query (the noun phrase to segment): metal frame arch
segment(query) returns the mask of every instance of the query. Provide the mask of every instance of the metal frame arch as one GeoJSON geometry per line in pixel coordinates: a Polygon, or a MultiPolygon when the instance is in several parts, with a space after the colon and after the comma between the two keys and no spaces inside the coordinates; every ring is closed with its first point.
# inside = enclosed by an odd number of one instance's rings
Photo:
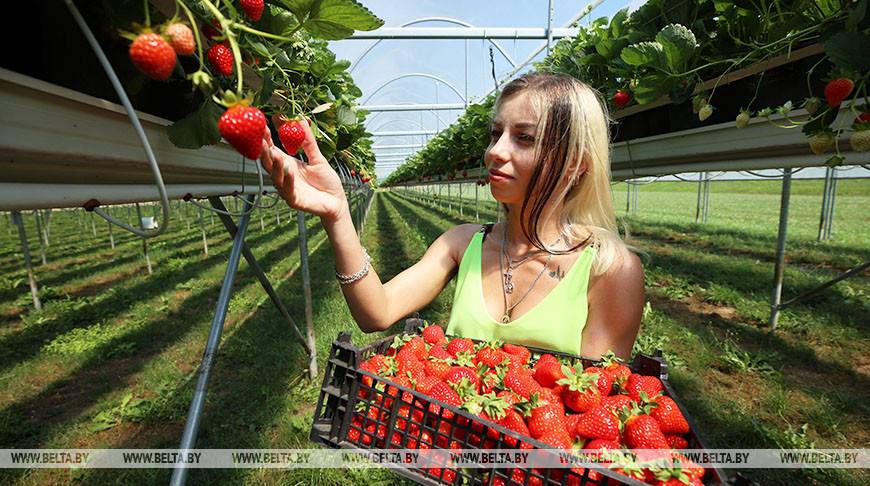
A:
{"type": "MultiPolygon", "coordinates": [[[[438,114],[436,110],[425,110],[431,113],[442,123],[446,126],[449,126],[450,124],[443,120],[438,114]]],[[[367,118],[366,121],[367,123],[370,122],[380,115],[387,112],[382,111],[373,114],[372,116],[367,118]]],[[[408,106],[413,106],[413,104],[409,104],[408,106]]],[[[404,104],[403,102],[398,104],[404,104]]]]}
{"type": "Polygon", "coordinates": [[[450,88],[463,102],[467,102],[465,96],[459,92],[459,91],[453,84],[438,76],[426,73],[414,72],[400,75],[389,80],[383,83],[368,96],[361,104],[364,105],[368,103],[371,99],[373,97],[383,89],[392,83],[401,79],[412,77],[422,77],[435,80],[435,81],[440,82],[450,88]]]}
{"type": "MultiPolygon", "coordinates": [[[[447,17],[426,17],[410,21],[400,25],[400,27],[406,27],[417,24],[427,22],[443,22],[470,28],[475,27],[474,25],[460,20],[447,17]]],[[[378,39],[361,54],[357,59],[353,61],[352,65],[348,72],[352,73],[362,60],[378,45],[385,39],[378,39]]],[[[503,56],[511,65],[512,67],[516,68],[516,62],[507,54],[502,46],[496,41],[489,39],[489,41],[503,56]]]]}

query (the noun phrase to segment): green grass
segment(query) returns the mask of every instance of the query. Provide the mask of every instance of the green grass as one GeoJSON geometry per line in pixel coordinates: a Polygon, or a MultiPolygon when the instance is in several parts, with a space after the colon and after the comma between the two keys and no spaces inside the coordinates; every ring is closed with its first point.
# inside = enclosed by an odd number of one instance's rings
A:
{"type": "MultiPolygon", "coordinates": [[[[663,350],[671,367],[671,380],[710,447],[863,447],[869,440],[867,358],[870,281],[867,274],[841,283],[784,312],[777,333],[765,330],[779,202],[776,182],[767,182],[756,194],[725,192],[714,182],[708,224],[693,224],[694,194],[657,183],[641,187],[639,212],[626,219],[632,243],[644,252],[649,307],[635,351],[663,350]]],[[[41,312],[31,310],[16,235],[0,224],[0,443],[5,447],[177,448],[231,242],[218,222],[208,226],[210,257],[204,257],[198,226],[179,220],[151,245],[154,276],[145,273],[140,240],[115,230],[117,249],[109,250],[105,224],[94,238],[88,221],[68,212],[56,212],[46,265],[40,265],[32,217],[26,218],[45,307],[41,312]]],[[[214,368],[197,448],[310,448],[308,434],[320,381],[307,383],[304,352],[243,261],[214,368]]],[[[465,199],[424,203],[407,193],[381,192],[375,197],[361,238],[381,279],[385,282],[418,260],[433,240],[451,225],[474,221],[474,186],[462,189],[465,199]]],[[[833,242],[814,241],[820,195],[796,195],[793,199],[784,294],[790,297],[869,257],[868,195],[838,193],[833,242]]],[[[333,339],[344,330],[360,345],[382,336],[362,334],[353,322],[332,270],[332,251],[318,223],[309,218],[309,243],[318,361],[321,371],[333,339]]],[[[266,212],[264,231],[254,217],[248,242],[297,322],[304,326],[301,280],[293,271],[299,265],[294,216],[282,205],[281,225],[276,224],[274,208],[266,212]]],[[[191,470],[188,484],[406,484],[386,470],[204,470],[191,470]]],[[[4,484],[144,484],[168,482],[170,470],[2,471],[4,484]]],[[[867,484],[867,472],[857,470],[749,470],[743,472],[765,484],[867,484]]],[[[421,313],[425,319],[447,322],[454,288],[453,282],[421,313]]],[[[492,201],[480,204],[480,221],[497,219],[492,201]]],[[[618,208],[625,195],[616,184],[614,197],[618,208]]]]}

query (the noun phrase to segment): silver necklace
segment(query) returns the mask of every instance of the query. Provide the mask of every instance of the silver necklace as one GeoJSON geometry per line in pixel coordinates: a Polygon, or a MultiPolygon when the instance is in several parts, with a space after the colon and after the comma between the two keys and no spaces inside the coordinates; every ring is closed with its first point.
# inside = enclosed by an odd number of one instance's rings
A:
{"type": "MultiPolygon", "coordinates": [[[[511,258],[506,246],[507,238],[507,223],[505,223],[503,234],[502,247],[502,251],[499,260],[500,272],[502,276],[504,311],[501,322],[506,323],[510,322],[510,315],[513,309],[523,301],[530,293],[533,288],[548,266],[552,258],[552,253],[549,253],[547,260],[542,269],[533,281],[523,296],[516,302],[508,307],[507,294],[512,293],[514,289],[512,281],[512,271],[530,258],[544,252],[540,250],[535,251],[515,263],[511,258]],[[502,259],[503,255],[508,260],[508,269],[506,273],[504,270],[502,259]]],[[[561,241],[562,237],[561,236],[550,246],[554,246],[561,241]]]]}

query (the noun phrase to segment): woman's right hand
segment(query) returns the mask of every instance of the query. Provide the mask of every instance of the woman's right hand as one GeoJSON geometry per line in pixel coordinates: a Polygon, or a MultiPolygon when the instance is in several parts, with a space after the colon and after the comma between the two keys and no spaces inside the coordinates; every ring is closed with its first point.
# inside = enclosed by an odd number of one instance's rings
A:
{"type": "Polygon", "coordinates": [[[308,164],[289,155],[274,145],[268,126],[264,133],[260,158],[261,165],[270,175],[274,186],[282,197],[293,208],[319,216],[323,220],[335,220],[348,210],[348,204],[341,180],[336,172],[321,154],[307,120],[299,121],[306,135],[302,147],[308,159],[308,164]]]}

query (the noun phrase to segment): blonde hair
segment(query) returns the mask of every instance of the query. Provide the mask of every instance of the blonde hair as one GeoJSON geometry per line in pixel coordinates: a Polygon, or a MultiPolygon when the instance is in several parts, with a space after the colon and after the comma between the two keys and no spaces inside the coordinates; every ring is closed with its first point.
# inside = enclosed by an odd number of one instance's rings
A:
{"type": "Polygon", "coordinates": [[[547,250],[539,238],[540,221],[548,221],[557,216],[560,233],[568,242],[581,241],[568,251],[549,251],[555,254],[567,253],[578,248],[591,239],[598,249],[591,269],[594,275],[604,274],[626,246],[619,235],[612,199],[610,165],[609,113],[599,94],[585,83],[566,75],[530,73],[513,80],[506,85],[495,104],[496,112],[502,101],[521,93],[526,93],[539,118],[536,142],[536,158],[539,162],[534,169],[520,213],[524,235],[539,249],[547,250]],[[585,171],[580,170],[585,163],[585,171]]]}

